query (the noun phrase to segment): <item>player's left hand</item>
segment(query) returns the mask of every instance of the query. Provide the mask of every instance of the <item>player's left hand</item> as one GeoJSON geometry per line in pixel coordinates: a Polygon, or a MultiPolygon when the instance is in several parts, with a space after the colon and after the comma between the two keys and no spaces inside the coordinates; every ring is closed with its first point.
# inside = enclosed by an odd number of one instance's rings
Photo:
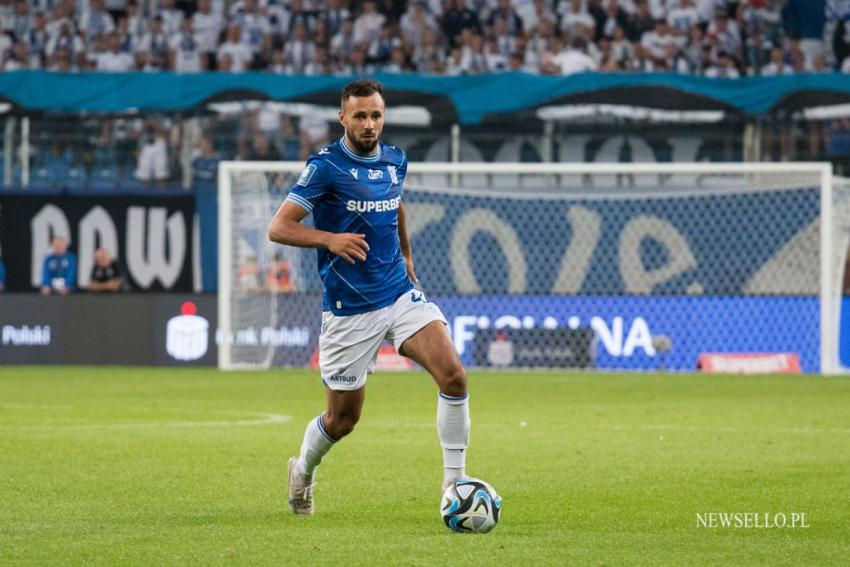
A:
{"type": "Polygon", "coordinates": [[[414,266],[412,258],[406,257],[404,260],[407,273],[411,281],[415,284],[419,283],[414,271],[414,266]]]}

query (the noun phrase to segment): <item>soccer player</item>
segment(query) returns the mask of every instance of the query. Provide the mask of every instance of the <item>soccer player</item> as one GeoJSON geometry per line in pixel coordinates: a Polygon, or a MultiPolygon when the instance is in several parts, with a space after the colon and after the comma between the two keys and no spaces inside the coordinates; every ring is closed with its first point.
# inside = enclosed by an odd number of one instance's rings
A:
{"type": "Polygon", "coordinates": [[[319,365],[327,393],[327,410],[307,424],[299,456],[288,459],[289,504],[294,514],[312,515],[314,511],[313,488],[316,467],[336,443],[351,432],[361,416],[367,376],[374,370],[377,352],[383,339],[392,340],[399,353],[416,361],[432,375],[439,388],[436,426],[443,451],[444,487],[465,474],[465,456],[469,435],[469,417],[466,373],[453,346],[442,311],[413,286],[417,282],[402,200],[403,187],[408,161],[403,150],[380,142],[385,111],[382,86],[373,80],[358,80],[347,85],[342,92],[339,118],[345,132],[342,138],[309,157],[305,169],[271,222],[268,238],[277,243],[318,249],[318,266],[324,289],[319,365]],[[315,229],[300,224],[312,212],[315,229]]]}

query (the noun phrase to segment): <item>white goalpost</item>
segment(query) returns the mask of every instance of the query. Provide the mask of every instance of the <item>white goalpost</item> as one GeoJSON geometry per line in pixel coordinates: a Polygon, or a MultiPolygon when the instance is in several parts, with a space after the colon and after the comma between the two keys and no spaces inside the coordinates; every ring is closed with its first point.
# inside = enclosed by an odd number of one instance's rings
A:
{"type": "MultiPolygon", "coordinates": [[[[788,353],[798,356],[803,371],[832,374],[844,371],[840,349],[842,289],[850,223],[850,188],[834,180],[829,163],[656,163],[622,164],[410,163],[405,184],[405,205],[419,279],[430,296],[437,298],[451,323],[455,344],[466,364],[480,364],[477,335],[488,329],[509,328],[587,329],[592,337],[590,368],[694,370],[698,355],[705,353],[788,353]],[[655,349],[660,336],[670,342],[669,353],[655,349]]],[[[306,366],[315,361],[322,288],[316,272],[315,252],[269,244],[266,235],[267,224],[304,167],[304,162],[221,162],[218,175],[219,265],[218,273],[219,369],[306,366]],[[262,283],[275,258],[287,266],[296,292],[276,294],[262,283]]]]}

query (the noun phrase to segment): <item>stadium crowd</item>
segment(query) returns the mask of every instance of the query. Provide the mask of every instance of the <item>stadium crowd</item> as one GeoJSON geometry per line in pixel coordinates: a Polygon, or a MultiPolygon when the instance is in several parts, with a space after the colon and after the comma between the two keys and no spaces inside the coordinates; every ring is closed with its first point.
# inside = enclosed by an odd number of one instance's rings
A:
{"type": "Polygon", "coordinates": [[[453,75],[514,70],[545,74],[567,74],[584,71],[671,71],[715,77],[730,77],[838,70],[850,73],[850,0],[383,0],[358,2],[339,0],[46,0],[0,1],[2,70],[29,68],[68,72],[87,71],[174,71],[178,72],[259,70],[287,74],[349,74],[414,72],[453,75]]]}

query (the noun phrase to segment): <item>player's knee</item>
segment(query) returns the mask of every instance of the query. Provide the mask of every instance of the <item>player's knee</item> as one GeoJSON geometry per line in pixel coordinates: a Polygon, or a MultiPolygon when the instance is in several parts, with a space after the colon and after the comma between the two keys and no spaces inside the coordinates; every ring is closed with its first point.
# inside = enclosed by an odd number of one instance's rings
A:
{"type": "Polygon", "coordinates": [[[359,419],[359,415],[350,412],[347,412],[329,415],[327,426],[328,433],[334,438],[338,440],[352,433],[359,419]]]}
{"type": "Polygon", "coordinates": [[[467,392],[467,379],[466,372],[463,366],[458,363],[447,370],[442,382],[442,391],[446,396],[459,397],[464,396],[467,392]]]}

